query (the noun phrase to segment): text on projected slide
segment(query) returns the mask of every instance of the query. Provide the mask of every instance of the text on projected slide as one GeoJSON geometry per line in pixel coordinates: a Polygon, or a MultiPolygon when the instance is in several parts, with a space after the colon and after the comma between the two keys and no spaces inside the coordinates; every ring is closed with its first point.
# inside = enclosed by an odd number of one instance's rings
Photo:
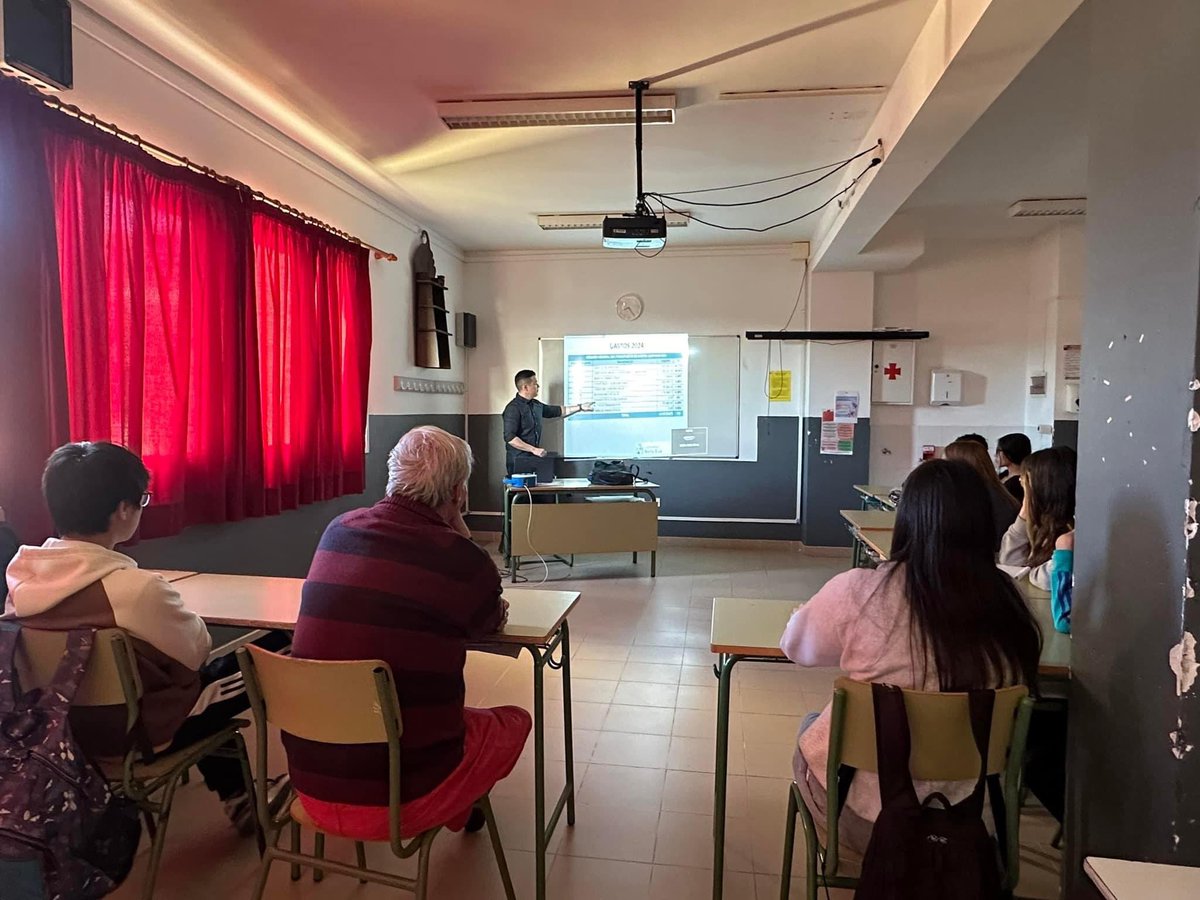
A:
{"type": "Polygon", "coordinates": [[[566,404],[594,402],[595,410],[568,419],[564,428],[564,449],[567,456],[600,457],[670,456],[672,430],[687,427],[689,345],[687,334],[661,335],[615,335],[569,336],[564,338],[566,404]]]}

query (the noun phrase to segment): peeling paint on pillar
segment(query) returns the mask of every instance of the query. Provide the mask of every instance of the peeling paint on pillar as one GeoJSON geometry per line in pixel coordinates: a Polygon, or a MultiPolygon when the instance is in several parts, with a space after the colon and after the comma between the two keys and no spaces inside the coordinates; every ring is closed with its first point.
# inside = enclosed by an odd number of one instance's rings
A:
{"type": "Polygon", "coordinates": [[[1196,638],[1189,632],[1184,630],[1181,642],[1169,650],[1169,665],[1176,677],[1177,696],[1181,696],[1191,690],[1197,678],[1198,672],[1196,654],[1196,638]]]}
{"type": "Polygon", "coordinates": [[[1171,732],[1169,736],[1171,740],[1171,749],[1176,758],[1181,760],[1185,758],[1191,751],[1195,749],[1194,745],[1188,742],[1185,736],[1183,723],[1181,718],[1177,720],[1177,730],[1171,732]]]}

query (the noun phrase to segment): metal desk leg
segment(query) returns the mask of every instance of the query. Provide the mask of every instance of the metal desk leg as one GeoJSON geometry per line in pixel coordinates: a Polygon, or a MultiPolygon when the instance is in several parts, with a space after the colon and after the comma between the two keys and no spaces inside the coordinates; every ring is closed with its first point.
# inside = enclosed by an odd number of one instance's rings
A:
{"type": "Polygon", "coordinates": [[[534,791],[535,795],[535,862],[536,896],[537,900],[544,900],[546,887],[546,852],[547,842],[545,828],[545,782],[543,668],[546,657],[531,648],[534,658],[534,757],[535,779],[534,791]]]}
{"type": "Polygon", "coordinates": [[[573,758],[573,737],[570,694],[569,630],[565,621],[557,636],[543,649],[528,647],[534,662],[534,705],[535,831],[535,900],[546,900],[546,858],[548,844],[565,808],[569,825],[573,825],[575,816],[573,758]],[[544,710],[544,670],[547,666],[553,669],[562,669],[565,732],[566,782],[547,821],[545,787],[544,710]],[[557,661],[554,654],[556,649],[560,652],[557,661]]]}
{"type": "Polygon", "coordinates": [[[512,505],[514,501],[514,496],[512,492],[506,488],[504,495],[504,509],[502,521],[502,530],[503,554],[506,566],[511,568],[512,564],[511,529],[511,519],[512,505]]]}
{"type": "Polygon", "coordinates": [[[651,551],[651,574],[650,572],[652,578],[656,577],[656,573],[657,551],[651,551]]]}
{"type": "Polygon", "coordinates": [[[714,788],[714,809],[713,832],[714,843],[712,900],[721,900],[723,893],[723,883],[728,762],[728,753],[731,679],[733,667],[743,657],[731,654],[722,654],[716,667],[719,680],[714,788]]]}
{"type": "Polygon", "coordinates": [[[565,772],[567,795],[567,824],[572,827],[575,823],[575,799],[573,757],[573,727],[571,697],[571,670],[569,632],[567,622],[562,623],[561,660],[564,723],[565,735],[565,751],[566,763],[565,772]]]}

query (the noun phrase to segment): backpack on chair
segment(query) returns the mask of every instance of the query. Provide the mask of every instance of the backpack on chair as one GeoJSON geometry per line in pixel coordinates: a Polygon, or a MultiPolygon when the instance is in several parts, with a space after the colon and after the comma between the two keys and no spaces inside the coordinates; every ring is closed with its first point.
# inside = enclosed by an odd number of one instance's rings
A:
{"type": "Polygon", "coordinates": [[[71,733],[68,720],[72,700],[83,677],[96,635],[91,630],[79,629],[68,632],[65,650],[49,686],[25,692],[19,687],[16,663],[19,626],[0,622],[0,882],[17,895],[55,900],[90,900],[108,895],[129,873],[142,829],[136,807],[128,800],[114,797],[104,777],[87,761],[71,733]]]}
{"type": "Polygon", "coordinates": [[[972,795],[953,806],[942,793],[934,793],[919,802],[909,770],[911,739],[902,690],[893,685],[872,684],[876,732],[877,757],[882,809],[875,823],[863,862],[855,900],[999,900],[1003,895],[1002,857],[1004,818],[996,783],[986,775],[995,694],[991,691],[968,692],[972,733],[981,758],[981,772],[972,795]],[[997,843],[988,832],[983,817],[985,786],[991,794],[993,815],[1000,839],[997,843]]]}

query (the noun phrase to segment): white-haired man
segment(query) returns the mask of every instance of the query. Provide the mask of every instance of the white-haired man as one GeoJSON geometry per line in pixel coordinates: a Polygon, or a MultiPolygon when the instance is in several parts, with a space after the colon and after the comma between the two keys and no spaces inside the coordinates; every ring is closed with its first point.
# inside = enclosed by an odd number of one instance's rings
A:
{"type": "MultiPolygon", "coordinates": [[[[389,662],[396,681],[403,719],[401,800],[406,835],[442,824],[452,829],[482,827],[482,815],[470,816],[475,802],[511,771],[521,753],[532,724],[528,712],[517,707],[465,708],[463,671],[467,644],[492,634],[505,621],[507,606],[501,595],[500,575],[487,553],[473,542],[461,515],[473,459],[466,442],[436,427],[423,426],[406,433],[389,454],[386,496],[374,506],[342,514],[327,526],[309,571],[293,643],[294,657],[325,660],[381,659],[389,662]]],[[[291,780],[309,816],[344,836],[364,840],[388,840],[388,761],[386,745],[324,745],[284,734],[291,780]]]]}

